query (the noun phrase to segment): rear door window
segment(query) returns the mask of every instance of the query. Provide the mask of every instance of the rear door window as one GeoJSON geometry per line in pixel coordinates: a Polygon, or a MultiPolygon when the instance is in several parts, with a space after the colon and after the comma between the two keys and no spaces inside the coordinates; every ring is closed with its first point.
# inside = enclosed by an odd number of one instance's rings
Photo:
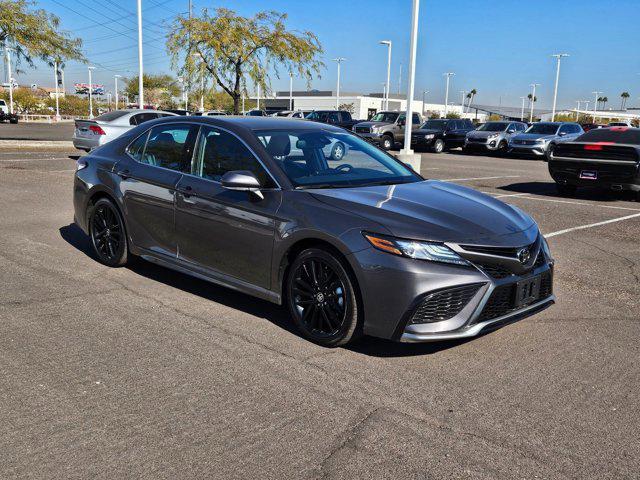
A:
{"type": "Polygon", "coordinates": [[[133,125],[139,125],[147,121],[152,120],[158,118],[158,114],[157,113],[147,112],[143,112],[145,113],[140,113],[132,116],[130,119],[130,124],[133,125]]]}
{"type": "Polygon", "coordinates": [[[197,125],[181,124],[170,124],[156,126],[149,131],[143,153],[140,155],[137,143],[141,138],[137,139],[129,148],[129,153],[140,162],[146,164],[178,171],[190,171],[191,167],[191,154],[193,150],[193,146],[198,129],[197,125]]]}

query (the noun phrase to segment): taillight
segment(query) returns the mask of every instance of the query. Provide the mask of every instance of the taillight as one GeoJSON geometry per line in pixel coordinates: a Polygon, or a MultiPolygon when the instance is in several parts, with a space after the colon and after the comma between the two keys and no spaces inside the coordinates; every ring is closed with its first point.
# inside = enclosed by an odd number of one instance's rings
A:
{"type": "Polygon", "coordinates": [[[600,145],[596,144],[587,144],[589,145],[584,145],[584,149],[586,150],[590,150],[599,151],[603,149],[604,148],[600,145]]]}
{"type": "Polygon", "coordinates": [[[106,135],[106,132],[98,125],[90,125],[89,128],[89,130],[95,134],[100,135],[106,135]]]}

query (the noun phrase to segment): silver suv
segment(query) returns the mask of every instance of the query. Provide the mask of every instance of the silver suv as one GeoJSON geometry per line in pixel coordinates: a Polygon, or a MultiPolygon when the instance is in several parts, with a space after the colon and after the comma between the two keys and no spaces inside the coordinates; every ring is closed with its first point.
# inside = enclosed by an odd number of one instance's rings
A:
{"type": "Polygon", "coordinates": [[[558,143],[573,140],[585,132],[578,123],[568,122],[537,122],[532,125],[523,133],[513,136],[509,142],[510,152],[516,154],[523,154],[546,158],[553,150],[558,143]]]}
{"type": "Polygon", "coordinates": [[[483,124],[475,130],[467,133],[463,149],[465,151],[490,151],[502,154],[507,153],[510,138],[513,136],[523,132],[527,129],[527,125],[522,122],[492,121],[483,124]]]}
{"type": "MultiPolygon", "coordinates": [[[[393,148],[396,143],[404,142],[406,113],[400,112],[383,111],[377,113],[368,121],[358,123],[353,126],[352,130],[366,140],[380,146],[385,150],[389,150],[393,148]]],[[[418,113],[413,113],[412,130],[418,129],[423,122],[421,115],[418,113]]]]}

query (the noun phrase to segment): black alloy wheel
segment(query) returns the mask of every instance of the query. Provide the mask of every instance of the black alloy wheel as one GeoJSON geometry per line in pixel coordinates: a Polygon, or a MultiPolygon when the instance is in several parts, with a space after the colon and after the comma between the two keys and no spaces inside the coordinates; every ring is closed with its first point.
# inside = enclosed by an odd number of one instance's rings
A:
{"type": "Polygon", "coordinates": [[[302,252],[291,265],[286,285],[289,309],[297,326],[305,337],[321,345],[334,347],[346,344],[355,337],[356,329],[358,323],[357,302],[352,282],[349,275],[339,260],[326,250],[312,248],[302,252]]]}
{"type": "Polygon", "coordinates": [[[126,234],[123,221],[119,212],[113,203],[105,197],[97,201],[90,212],[89,219],[89,228],[92,246],[99,260],[106,265],[114,267],[122,266],[127,263],[128,255],[128,248],[126,238],[126,234]]]}

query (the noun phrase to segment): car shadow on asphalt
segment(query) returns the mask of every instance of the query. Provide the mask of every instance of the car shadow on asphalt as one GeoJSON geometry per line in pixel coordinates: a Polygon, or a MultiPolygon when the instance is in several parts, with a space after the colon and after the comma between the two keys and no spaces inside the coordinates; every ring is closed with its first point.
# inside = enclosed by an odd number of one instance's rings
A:
{"type": "MultiPolygon", "coordinates": [[[[293,324],[285,307],[238,292],[140,259],[126,268],[136,274],[225,306],[266,320],[277,326],[299,337],[301,341],[308,341],[301,337],[293,324]]],[[[368,356],[383,357],[401,357],[433,354],[465,343],[470,340],[449,341],[433,343],[415,344],[402,343],[366,336],[352,344],[346,345],[345,349],[368,356]]],[[[60,235],[67,243],[92,259],[98,261],[92,250],[89,237],[75,224],[70,224],[59,228],[60,235]]]]}
{"type": "Polygon", "coordinates": [[[624,200],[632,200],[632,196],[627,192],[618,192],[586,187],[578,189],[575,194],[569,195],[561,195],[558,193],[554,182],[533,181],[529,182],[514,183],[507,185],[497,187],[497,189],[507,192],[529,194],[558,199],[559,200],[582,200],[603,201],[610,202],[624,200]]]}

